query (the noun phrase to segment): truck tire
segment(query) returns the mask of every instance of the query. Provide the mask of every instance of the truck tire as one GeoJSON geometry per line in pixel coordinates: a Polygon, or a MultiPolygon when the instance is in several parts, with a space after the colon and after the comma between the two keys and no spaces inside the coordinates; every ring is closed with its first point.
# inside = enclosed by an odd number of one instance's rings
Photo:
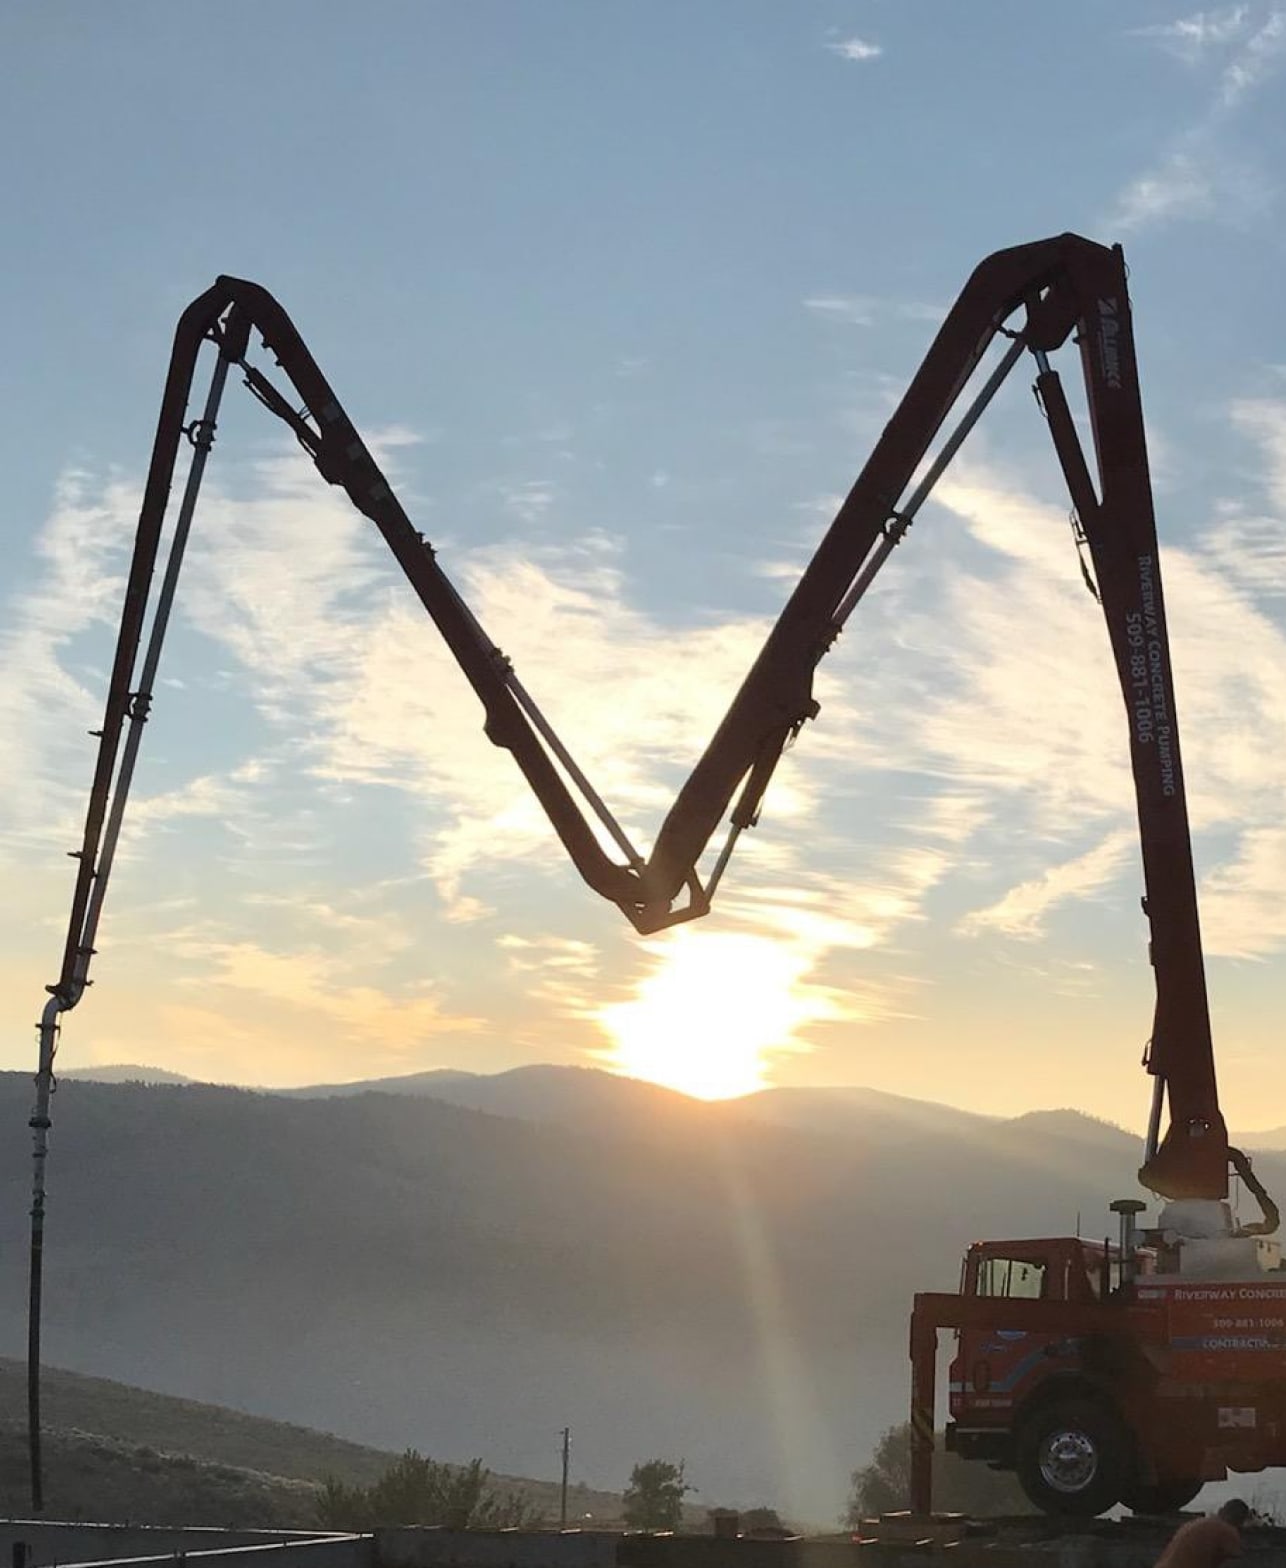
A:
{"type": "Polygon", "coordinates": [[[1022,1488],[1032,1503],[1044,1513],[1092,1517],[1115,1505],[1132,1486],[1132,1446],[1125,1428],[1110,1408],[1091,1399],[1070,1397],[1044,1406],[1019,1427],[1015,1441],[1016,1472],[1022,1488]]]}
{"type": "Polygon", "coordinates": [[[1129,1491],[1121,1499],[1134,1513],[1157,1515],[1174,1513],[1182,1509],[1195,1498],[1205,1483],[1200,1480],[1168,1479],[1154,1484],[1137,1487],[1129,1491]]]}

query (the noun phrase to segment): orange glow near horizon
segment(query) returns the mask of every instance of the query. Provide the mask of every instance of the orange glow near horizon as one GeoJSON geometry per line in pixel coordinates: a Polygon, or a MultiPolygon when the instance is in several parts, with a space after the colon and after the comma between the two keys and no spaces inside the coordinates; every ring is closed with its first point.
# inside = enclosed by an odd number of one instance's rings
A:
{"type": "Polygon", "coordinates": [[[832,1012],[824,997],[800,983],[811,961],[788,944],[749,934],[696,932],[682,927],[664,941],[647,945],[659,962],[638,984],[631,999],[603,1006],[595,1016],[614,1042],[603,1058],[610,1069],[709,1101],[737,1097],[766,1087],[773,1056],[802,1048],[796,1033],[804,1024],[832,1012]]]}

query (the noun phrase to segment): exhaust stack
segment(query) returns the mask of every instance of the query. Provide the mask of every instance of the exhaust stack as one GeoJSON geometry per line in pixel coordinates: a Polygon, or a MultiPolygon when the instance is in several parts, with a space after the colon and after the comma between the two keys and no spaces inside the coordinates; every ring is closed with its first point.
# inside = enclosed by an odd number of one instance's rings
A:
{"type": "Polygon", "coordinates": [[[1124,1198],[1113,1201],[1110,1205],[1111,1211],[1120,1217],[1120,1276],[1122,1284],[1130,1283],[1136,1276],[1136,1216],[1146,1209],[1146,1203],[1136,1198],[1124,1198]]]}

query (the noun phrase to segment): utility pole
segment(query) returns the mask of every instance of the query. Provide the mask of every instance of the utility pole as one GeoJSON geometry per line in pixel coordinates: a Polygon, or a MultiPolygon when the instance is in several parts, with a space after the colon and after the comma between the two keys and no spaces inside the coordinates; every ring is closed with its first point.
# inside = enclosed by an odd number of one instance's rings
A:
{"type": "Polygon", "coordinates": [[[562,1440],[562,1456],[560,1510],[560,1529],[566,1529],[567,1525],[568,1482],[570,1447],[570,1427],[564,1427],[561,1432],[562,1440]]]}

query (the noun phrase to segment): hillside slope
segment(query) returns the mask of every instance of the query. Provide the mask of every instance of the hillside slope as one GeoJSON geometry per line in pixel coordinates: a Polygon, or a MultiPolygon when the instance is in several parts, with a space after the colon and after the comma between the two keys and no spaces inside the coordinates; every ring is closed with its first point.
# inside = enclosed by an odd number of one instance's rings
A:
{"type": "MultiPolygon", "coordinates": [[[[48,1366],[42,1369],[41,1396],[43,1422],[49,1430],[87,1434],[208,1462],[311,1483],[332,1475],[350,1484],[369,1484],[392,1462],[395,1454],[355,1443],[296,1424],[257,1417],[223,1407],[154,1392],[109,1379],[84,1375],[48,1366]]],[[[0,1421],[16,1427],[26,1419],[26,1363],[14,1358],[0,1357],[0,1421]]]]}
{"type": "MultiPolygon", "coordinates": [[[[316,1488],[311,1484],[160,1451],[153,1447],[80,1432],[52,1430],[43,1436],[45,1517],[60,1520],[231,1528],[316,1529],[316,1488]]],[[[25,1428],[0,1419],[0,1517],[20,1518],[30,1514],[25,1428]]]]}
{"type": "MultiPolygon", "coordinates": [[[[332,1476],[348,1484],[370,1485],[398,1456],[305,1427],[47,1366],[42,1373],[43,1440],[48,1516],[155,1523],[314,1528],[316,1483],[332,1476]]],[[[0,1513],[22,1514],[29,1506],[25,1362],[0,1357],[0,1513]]],[[[558,1518],[559,1488],[554,1482],[496,1475],[496,1486],[522,1494],[545,1518],[558,1518]]],[[[620,1518],[621,1497],[577,1486],[570,1499],[578,1516],[609,1522],[620,1518]]]]}

